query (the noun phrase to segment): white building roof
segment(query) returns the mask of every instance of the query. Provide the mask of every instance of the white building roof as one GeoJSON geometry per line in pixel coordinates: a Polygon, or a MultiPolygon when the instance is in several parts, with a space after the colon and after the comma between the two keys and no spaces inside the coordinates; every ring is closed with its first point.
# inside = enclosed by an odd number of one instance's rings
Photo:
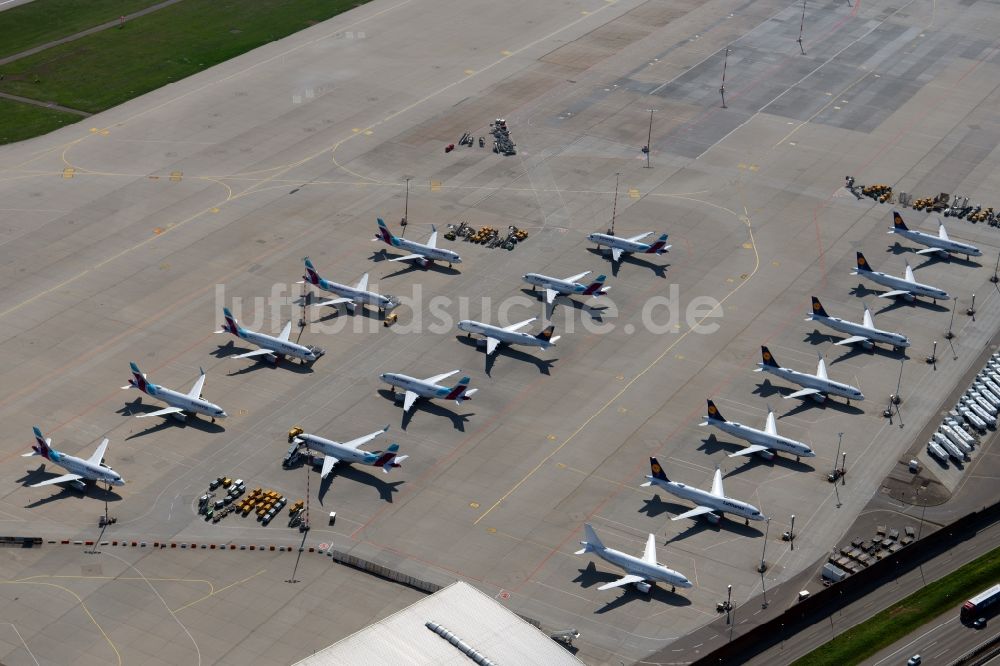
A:
{"type": "Polygon", "coordinates": [[[582,662],[541,631],[493,599],[464,582],[456,582],[396,613],[377,622],[298,662],[298,666],[318,666],[363,664],[367,666],[468,666],[476,662],[425,624],[431,622],[441,626],[488,660],[499,666],[531,665],[544,664],[548,666],[579,666],[582,662]]]}

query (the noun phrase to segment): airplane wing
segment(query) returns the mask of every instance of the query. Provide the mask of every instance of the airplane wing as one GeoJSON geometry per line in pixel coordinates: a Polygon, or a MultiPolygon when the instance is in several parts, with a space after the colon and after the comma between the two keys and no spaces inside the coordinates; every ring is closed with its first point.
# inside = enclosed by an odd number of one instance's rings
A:
{"type": "Polygon", "coordinates": [[[629,574],[615,581],[602,585],[597,588],[599,590],[605,590],[645,581],[645,577],[629,574]]]}
{"type": "Polygon", "coordinates": [[[533,317],[529,319],[506,327],[505,326],[503,330],[510,332],[518,331],[520,329],[526,326],[537,319],[533,317]]]}
{"type": "Polygon", "coordinates": [[[552,289],[546,289],[546,300],[547,304],[551,305],[558,294],[558,292],[552,289]]]}
{"type": "Polygon", "coordinates": [[[617,248],[612,248],[612,260],[615,262],[619,261],[624,250],[617,248]]]}
{"type": "Polygon", "coordinates": [[[328,455],[324,457],[324,460],[322,466],[321,474],[321,478],[326,478],[330,473],[334,467],[339,461],[336,457],[328,455]]]}
{"type": "Polygon", "coordinates": [[[716,497],[721,498],[725,497],[723,486],[723,483],[721,469],[717,467],[714,475],[712,488],[710,492],[716,497]]]}
{"type": "Polygon", "coordinates": [[[585,271],[581,273],[564,279],[568,282],[575,282],[589,274],[592,271],[585,271]]]}
{"type": "Polygon", "coordinates": [[[927,255],[942,252],[940,248],[933,247],[930,247],[917,251],[916,254],[921,255],[927,255]]]}
{"type": "Polygon", "coordinates": [[[633,237],[627,238],[628,241],[634,242],[638,242],[652,234],[654,232],[650,231],[638,235],[633,237]]]}
{"type": "Polygon", "coordinates": [[[835,345],[849,345],[862,342],[866,342],[870,339],[866,336],[856,335],[836,342],[835,345]]]}
{"type": "Polygon", "coordinates": [[[280,334],[279,333],[278,339],[282,341],[289,341],[292,325],[291,319],[285,326],[280,334]]]}
{"type": "Polygon", "coordinates": [[[494,353],[499,345],[501,341],[496,338],[488,337],[486,339],[486,354],[489,355],[494,353]]]}
{"type": "Polygon", "coordinates": [[[205,382],[206,376],[202,369],[201,373],[189,392],[188,392],[187,396],[191,398],[198,399],[201,397],[202,390],[205,382]]]}
{"type": "Polygon", "coordinates": [[[438,235],[436,228],[433,224],[432,227],[432,232],[428,241],[426,245],[432,248],[436,248],[436,244],[438,235]]]}
{"type": "Polygon", "coordinates": [[[346,298],[338,298],[314,303],[311,304],[315,307],[329,306],[333,306],[346,303],[353,303],[352,299],[346,298]]]}
{"type": "Polygon", "coordinates": [[[939,228],[938,235],[941,240],[946,240],[946,241],[950,240],[945,228],[944,224],[939,222],[939,228]]]}
{"type": "Polygon", "coordinates": [[[752,445],[750,446],[735,452],[728,455],[728,457],[737,457],[747,455],[751,455],[760,452],[769,450],[769,447],[761,445],[752,445]]]}
{"type": "Polygon", "coordinates": [[[828,380],[828,377],[824,359],[820,356],[818,360],[816,376],[824,380],[828,380]]]}
{"type": "Polygon", "coordinates": [[[797,398],[821,394],[823,392],[814,388],[805,388],[783,397],[784,399],[788,399],[797,398]]]}
{"type": "Polygon", "coordinates": [[[109,441],[106,437],[88,460],[91,464],[99,465],[103,459],[107,448],[109,443],[109,441]]]}
{"type": "Polygon", "coordinates": [[[899,296],[904,296],[910,294],[911,292],[907,290],[894,290],[880,294],[879,294],[878,298],[889,298],[899,296]]]}
{"type": "Polygon", "coordinates": [[[163,416],[171,414],[183,412],[183,409],[176,407],[168,407],[153,412],[141,414],[136,415],[136,418],[143,418],[159,416],[163,416]]]}
{"type": "Polygon", "coordinates": [[[692,518],[701,515],[714,512],[712,508],[704,506],[699,506],[695,508],[671,518],[674,521],[688,518],[692,518]]]}
{"type": "Polygon", "coordinates": [[[77,474],[71,473],[56,477],[31,485],[30,487],[38,487],[73,481],[80,480],[84,478],[77,474]]]}
{"type": "Polygon", "coordinates": [[[403,407],[405,413],[409,411],[419,396],[414,392],[410,391],[406,391],[404,398],[404,402],[403,407]]]}
{"type": "Polygon", "coordinates": [[[401,257],[394,258],[389,260],[390,262],[409,261],[421,260],[424,259],[423,255],[415,254],[412,254],[401,257]]]}
{"type": "Polygon", "coordinates": [[[387,424],[383,429],[344,443],[342,445],[353,449],[357,449],[368,442],[383,434],[390,428],[387,424]]]}
{"type": "Polygon", "coordinates": [[[424,381],[435,384],[461,371],[459,370],[455,370],[449,372],[427,378],[424,381]]]}
{"type": "Polygon", "coordinates": [[[357,290],[363,291],[367,290],[367,287],[369,278],[369,274],[365,273],[360,279],[356,287],[357,290]]]}
{"type": "Polygon", "coordinates": [[[642,558],[644,562],[655,565],[657,564],[656,557],[656,552],[655,537],[651,532],[648,537],[642,558]]]}
{"type": "Polygon", "coordinates": [[[249,358],[251,357],[272,354],[275,353],[270,350],[262,348],[241,354],[232,356],[229,358],[234,359],[249,358]]]}

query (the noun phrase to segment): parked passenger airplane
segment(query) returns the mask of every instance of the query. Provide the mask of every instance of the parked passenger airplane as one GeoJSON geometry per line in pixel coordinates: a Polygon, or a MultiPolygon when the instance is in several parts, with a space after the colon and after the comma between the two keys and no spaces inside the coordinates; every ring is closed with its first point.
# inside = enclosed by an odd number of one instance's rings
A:
{"type": "Polygon", "coordinates": [[[558,294],[567,295],[579,294],[598,297],[606,294],[610,288],[603,285],[607,277],[602,274],[597,277],[595,281],[586,286],[576,281],[590,274],[590,270],[564,279],[556,278],[536,273],[525,274],[522,279],[532,285],[532,292],[538,287],[544,287],[546,302],[551,305],[558,294]]]}
{"type": "Polygon", "coordinates": [[[654,533],[649,534],[642,558],[636,557],[605,546],[597,535],[590,523],[584,525],[586,540],[579,542],[585,547],[574,554],[594,553],[600,558],[624,570],[626,575],[617,580],[599,586],[597,590],[605,590],[630,584],[643,593],[651,593],[652,587],[648,581],[668,583],[673,593],[677,587],[690,588],[694,586],[684,575],[657,562],[655,539],[654,533]]]}
{"type": "Polygon", "coordinates": [[[222,408],[202,398],[201,394],[206,378],[204,371],[200,369],[200,375],[188,393],[181,393],[149,382],[134,362],[130,362],[130,367],[133,376],[122,389],[134,388],[169,405],[169,407],[148,413],[137,414],[135,418],[143,418],[170,415],[181,421],[186,421],[186,414],[201,414],[210,417],[213,423],[218,418],[226,418],[227,414],[222,408]]]}
{"type": "Polygon", "coordinates": [[[29,487],[40,487],[54,484],[67,483],[83,493],[86,489],[86,482],[102,482],[121,487],[125,482],[119,474],[102,462],[109,442],[106,437],[89,458],[83,459],[56,451],[51,446],[51,439],[45,438],[37,425],[33,429],[36,442],[32,447],[32,451],[23,455],[23,457],[40,456],[66,469],[68,473],[33,484],[29,487]]]}
{"type": "Polygon", "coordinates": [[[648,481],[640,485],[644,487],[657,486],[678,497],[694,502],[697,507],[672,518],[674,521],[703,515],[714,524],[718,524],[721,518],[719,514],[730,513],[744,518],[747,525],[751,519],[756,521],[768,519],[756,507],[748,503],[727,497],[724,492],[721,470],[716,468],[711,491],[704,491],[679,482],[670,481],[655,457],[650,457],[651,475],[647,475],[648,481]]]}
{"type": "Polygon", "coordinates": [[[762,346],[762,361],[754,372],[768,372],[805,388],[782,397],[786,399],[809,396],[818,402],[823,402],[829,393],[846,398],[849,405],[851,398],[860,401],[865,399],[863,393],[856,387],[828,379],[825,362],[820,354],[815,375],[800,372],[780,366],[766,346],[762,346]]]}
{"type": "Polygon", "coordinates": [[[389,261],[413,261],[425,268],[434,261],[446,261],[450,265],[462,262],[458,253],[437,247],[436,244],[438,233],[432,224],[432,233],[428,242],[424,244],[394,236],[388,229],[386,223],[378,217],[378,232],[373,240],[384,242],[389,245],[412,253],[389,261]]]}
{"type": "Polygon", "coordinates": [[[588,235],[588,240],[595,243],[598,247],[605,246],[611,249],[613,262],[618,262],[623,254],[642,253],[659,255],[668,251],[672,246],[666,244],[669,234],[663,233],[654,244],[647,244],[640,241],[654,232],[646,232],[636,236],[627,238],[603,233],[592,233],[588,235]]]}
{"type": "Polygon", "coordinates": [[[217,333],[230,333],[259,347],[259,349],[229,357],[239,359],[260,356],[266,356],[268,361],[276,363],[287,355],[299,359],[303,364],[314,362],[326,352],[318,347],[301,345],[290,341],[292,322],[288,322],[277,337],[272,336],[240,327],[228,308],[224,308],[224,317],[226,322],[217,333]]]}
{"type": "Polygon", "coordinates": [[[532,346],[547,349],[555,345],[561,336],[553,336],[554,325],[549,325],[537,335],[518,331],[532,322],[537,318],[533,318],[505,327],[501,327],[471,320],[463,320],[458,323],[458,329],[468,333],[469,337],[475,334],[484,336],[487,356],[494,353],[500,344],[532,346]]]}
{"type": "Polygon", "coordinates": [[[775,419],[773,412],[769,407],[764,431],[740,423],[726,420],[710,398],[707,402],[707,413],[706,420],[698,425],[703,426],[710,425],[728,434],[748,442],[750,446],[728,455],[734,457],[757,453],[770,460],[774,458],[773,450],[782,451],[795,455],[797,461],[801,456],[810,457],[816,456],[813,450],[804,443],[777,434],[775,419]]]}
{"type": "Polygon", "coordinates": [[[977,247],[970,244],[950,240],[943,223],[939,219],[938,235],[929,234],[924,232],[909,229],[898,211],[893,211],[894,226],[889,230],[888,234],[898,234],[914,242],[927,246],[927,248],[916,252],[919,254],[927,254],[938,253],[944,255],[951,253],[964,254],[968,260],[971,256],[981,256],[983,252],[977,247]]]}
{"type": "Polygon", "coordinates": [[[370,452],[359,449],[363,445],[388,431],[389,425],[380,430],[344,443],[337,442],[314,435],[305,433],[300,433],[294,437],[293,442],[298,443],[309,449],[323,454],[324,458],[321,472],[321,478],[326,478],[338,463],[351,464],[355,463],[373,466],[381,467],[384,473],[388,473],[392,468],[398,468],[408,456],[404,455],[397,455],[400,446],[396,443],[391,443],[385,452],[380,451],[370,452]]]}
{"type": "Polygon", "coordinates": [[[860,342],[866,349],[873,349],[875,343],[889,344],[896,350],[910,346],[909,340],[904,335],[875,328],[873,318],[867,306],[864,307],[864,314],[863,323],[856,323],[828,315],[817,297],[812,296],[812,313],[805,321],[816,321],[836,331],[846,334],[850,337],[837,341],[835,345],[848,345],[860,342]]]}
{"type": "Polygon", "coordinates": [[[353,310],[356,306],[373,305],[381,312],[385,312],[399,304],[395,297],[382,295],[367,289],[369,274],[365,273],[354,287],[326,280],[319,275],[310,259],[304,258],[306,274],[303,278],[304,282],[311,284],[329,292],[336,294],[339,298],[312,303],[313,307],[332,306],[344,304],[353,310]]]}
{"type": "Polygon", "coordinates": [[[400,398],[396,393],[396,388],[402,388],[404,393],[402,398],[404,413],[409,411],[418,398],[433,399],[437,398],[455,400],[458,405],[469,399],[479,389],[467,389],[471,379],[467,376],[462,377],[458,384],[452,388],[441,386],[436,383],[460,372],[459,369],[424,379],[419,379],[396,373],[382,373],[379,378],[392,387],[392,392],[398,402],[400,398]]]}
{"type": "Polygon", "coordinates": [[[878,298],[886,298],[900,296],[911,302],[918,296],[930,297],[935,302],[939,300],[947,300],[951,298],[947,292],[932,286],[916,282],[912,268],[906,262],[905,269],[905,278],[898,278],[881,272],[873,271],[862,252],[857,251],[857,267],[850,275],[858,275],[873,282],[890,288],[890,291],[880,294],[878,298]]]}

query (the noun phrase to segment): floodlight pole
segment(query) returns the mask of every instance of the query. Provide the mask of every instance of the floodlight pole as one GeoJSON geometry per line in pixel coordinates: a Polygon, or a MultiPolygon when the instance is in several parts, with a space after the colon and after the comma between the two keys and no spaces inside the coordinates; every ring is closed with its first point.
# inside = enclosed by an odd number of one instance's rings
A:
{"type": "Polygon", "coordinates": [[[994,274],[990,277],[990,281],[995,284],[1000,282],[1000,275],[998,275],[998,270],[1000,270],[1000,253],[998,253],[997,261],[995,267],[994,274]]]}
{"type": "Polygon", "coordinates": [[[616,215],[616,209],[618,194],[620,178],[620,172],[616,172],[616,184],[614,197],[613,204],[613,211],[610,230],[609,229],[609,234],[612,235],[614,234],[614,230],[616,215]]]}
{"type": "Polygon", "coordinates": [[[650,162],[651,148],[651,133],[653,118],[653,114],[655,109],[650,108],[649,111],[650,112],[649,129],[646,147],[646,163],[645,168],[651,168],[650,162]]]}
{"type": "Polygon", "coordinates": [[[970,307],[966,310],[966,314],[974,318],[976,312],[975,307],[975,295],[976,294],[972,293],[970,307]]]}
{"type": "Polygon", "coordinates": [[[803,4],[802,15],[800,25],[800,33],[797,41],[800,47],[801,54],[804,55],[806,54],[804,50],[803,43],[804,19],[806,7],[806,1],[808,0],[803,0],[803,4]]]}
{"type": "Polygon", "coordinates": [[[790,550],[794,550],[794,539],[795,537],[794,530],[795,514],[791,514],[791,518],[790,522],[791,522],[789,533],[790,550]]]}
{"type": "Polygon", "coordinates": [[[953,305],[953,310],[949,324],[949,328],[944,337],[949,340],[953,339],[955,336],[952,330],[954,319],[956,308],[957,310],[958,299],[956,298],[953,305]]]}
{"type": "Polygon", "coordinates": [[[725,101],[725,81],[727,68],[728,56],[731,50],[731,48],[727,46],[724,57],[724,65],[721,84],[720,89],[720,93],[722,100],[722,109],[728,108],[725,101]]]}
{"type": "Polygon", "coordinates": [[[408,203],[409,183],[413,176],[405,176],[405,188],[404,215],[401,221],[401,237],[405,236],[405,230],[408,223],[408,203]]]}
{"type": "Polygon", "coordinates": [[[834,459],[834,466],[833,473],[836,479],[837,470],[836,462],[840,457],[843,433],[844,432],[838,432],[838,446],[837,453],[834,459]]]}

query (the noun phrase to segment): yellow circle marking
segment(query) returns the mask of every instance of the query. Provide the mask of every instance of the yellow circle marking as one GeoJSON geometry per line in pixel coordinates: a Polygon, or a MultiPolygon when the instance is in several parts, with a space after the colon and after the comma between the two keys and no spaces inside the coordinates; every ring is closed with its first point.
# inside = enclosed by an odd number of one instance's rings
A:
{"type": "Polygon", "coordinates": [[[752,249],[752,244],[748,242],[746,242],[742,244],[742,247],[745,249],[752,249]]]}
{"type": "Polygon", "coordinates": [[[492,527],[487,529],[487,532],[491,534],[495,534],[497,532],[496,528],[492,528],[492,527]]]}
{"type": "Polygon", "coordinates": [[[818,312],[820,308],[820,304],[818,302],[814,302],[813,305],[813,310],[818,312]]]}
{"type": "Polygon", "coordinates": [[[556,436],[552,434],[550,434],[546,437],[549,441],[553,441],[556,440],[556,436]]]}
{"type": "Polygon", "coordinates": [[[479,508],[480,504],[477,502],[470,502],[469,506],[474,509],[479,508]]]}

